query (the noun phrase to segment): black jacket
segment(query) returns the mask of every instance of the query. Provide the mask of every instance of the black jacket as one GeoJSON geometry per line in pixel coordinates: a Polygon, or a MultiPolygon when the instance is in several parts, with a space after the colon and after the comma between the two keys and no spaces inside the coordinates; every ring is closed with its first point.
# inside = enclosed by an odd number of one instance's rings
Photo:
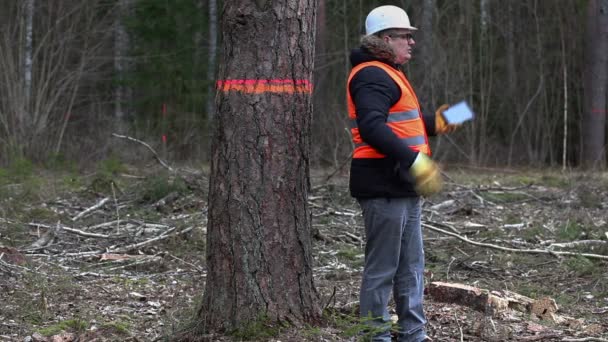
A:
{"type": "MultiPolygon", "coordinates": [[[[355,105],[357,117],[357,123],[362,139],[368,144],[386,156],[386,158],[357,158],[351,160],[350,181],[350,192],[353,197],[360,198],[384,197],[389,198],[418,196],[415,191],[407,171],[415,159],[418,153],[409,148],[402,140],[398,138],[386,124],[389,110],[401,97],[401,92],[399,87],[386,72],[377,67],[366,67],[359,71],[352,79],[349,85],[349,91],[355,105]]],[[[381,57],[386,56],[386,51],[377,52],[377,46],[364,44],[362,47],[351,52],[351,63],[353,67],[361,63],[376,60],[397,69],[398,66],[381,57]]],[[[434,115],[422,115],[428,135],[434,135],[435,127],[435,120],[434,115]]]]}

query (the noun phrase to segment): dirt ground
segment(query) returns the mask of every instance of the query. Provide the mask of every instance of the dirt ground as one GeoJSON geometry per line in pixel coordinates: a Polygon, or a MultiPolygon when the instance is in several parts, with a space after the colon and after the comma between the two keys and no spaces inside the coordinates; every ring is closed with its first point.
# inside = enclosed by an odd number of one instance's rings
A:
{"type": "MultiPolygon", "coordinates": [[[[152,166],[140,169],[107,164],[102,170],[83,175],[65,171],[21,176],[0,173],[0,341],[163,341],[187,322],[202,294],[205,278],[206,181],[195,171],[187,171],[188,177],[176,179],[152,166]]],[[[494,293],[507,290],[535,300],[548,297],[555,301],[557,312],[548,316],[510,308],[499,312],[427,294],[425,305],[429,335],[436,341],[608,341],[608,175],[596,174],[477,169],[453,167],[446,171],[446,191],[423,202],[427,287],[433,282],[468,285],[494,293]]],[[[315,282],[322,301],[324,323],[318,326],[284,328],[261,325],[238,337],[210,337],[210,340],[237,341],[241,339],[279,341],[356,341],[361,338],[363,327],[356,314],[359,282],[363,263],[363,229],[360,209],[348,193],[346,175],[315,172],[309,201],[313,216],[315,282]]]]}

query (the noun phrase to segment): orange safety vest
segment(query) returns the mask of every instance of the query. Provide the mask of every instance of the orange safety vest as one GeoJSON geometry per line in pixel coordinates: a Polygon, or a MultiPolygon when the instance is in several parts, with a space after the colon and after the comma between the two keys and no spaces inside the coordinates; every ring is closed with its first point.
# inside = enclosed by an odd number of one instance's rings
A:
{"type": "Polygon", "coordinates": [[[356,109],[350,93],[350,83],[355,74],[362,69],[369,66],[374,66],[382,69],[394,80],[401,90],[401,98],[390,108],[386,123],[398,137],[402,139],[411,149],[417,152],[422,152],[430,156],[431,151],[418,100],[409,82],[403,73],[383,63],[376,61],[372,61],[358,64],[352,69],[348,79],[347,88],[347,101],[350,123],[350,129],[355,147],[353,158],[382,158],[387,157],[363,141],[360,135],[356,119],[356,109]]]}

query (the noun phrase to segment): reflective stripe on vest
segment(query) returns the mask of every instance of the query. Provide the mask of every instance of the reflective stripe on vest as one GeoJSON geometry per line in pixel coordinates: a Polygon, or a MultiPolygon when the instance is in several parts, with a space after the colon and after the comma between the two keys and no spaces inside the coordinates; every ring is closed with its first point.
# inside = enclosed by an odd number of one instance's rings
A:
{"type": "Polygon", "coordinates": [[[389,110],[386,122],[393,132],[413,150],[422,152],[428,155],[431,154],[425,127],[421,116],[420,107],[416,96],[411,86],[403,73],[383,63],[375,61],[360,64],[353,68],[349,76],[347,84],[347,101],[350,121],[349,125],[355,148],[353,158],[384,158],[385,156],[363,141],[360,135],[356,119],[356,110],[350,94],[349,85],[352,79],[356,73],[365,67],[372,66],[378,67],[384,70],[396,83],[399,87],[401,92],[401,97],[389,110]]]}
{"type": "MultiPolygon", "coordinates": [[[[418,109],[408,111],[404,112],[399,112],[391,113],[387,119],[387,123],[393,122],[397,122],[407,120],[411,120],[419,118],[420,116],[418,109]]],[[[357,128],[357,125],[356,118],[352,119],[350,119],[349,128],[357,128]]]]}

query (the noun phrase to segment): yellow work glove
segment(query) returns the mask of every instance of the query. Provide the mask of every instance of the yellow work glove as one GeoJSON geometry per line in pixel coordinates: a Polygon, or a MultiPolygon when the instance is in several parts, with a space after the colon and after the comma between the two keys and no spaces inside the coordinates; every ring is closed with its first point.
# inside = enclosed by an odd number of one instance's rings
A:
{"type": "Polygon", "coordinates": [[[435,130],[436,134],[444,134],[451,133],[456,130],[462,125],[458,124],[448,124],[443,115],[443,112],[449,108],[449,104],[444,104],[438,108],[435,113],[435,130]]]}
{"type": "Polygon", "coordinates": [[[411,166],[409,170],[415,181],[415,189],[418,194],[422,196],[430,196],[440,191],[443,187],[443,183],[439,168],[430,158],[423,153],[419,152],[414,162],[411,166]]]}

